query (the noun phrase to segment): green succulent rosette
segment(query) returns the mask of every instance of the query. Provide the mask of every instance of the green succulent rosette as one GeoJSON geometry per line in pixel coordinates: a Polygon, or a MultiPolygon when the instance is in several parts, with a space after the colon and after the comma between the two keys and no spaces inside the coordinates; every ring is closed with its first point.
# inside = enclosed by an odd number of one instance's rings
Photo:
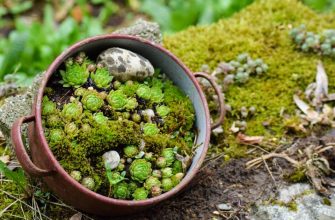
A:
{"type": "Polygon", "coordinates": [[[168,178],[172,176],[173,174],[172,168],[171,167],[167,167],[162,169],[161,170],[162,174],[162,178],[168,178]]]}
{"type": "Polygon", "coordinates": [[[108,118],[104,116],[102,112],[97,112],[99,113],[95,113],[93,116],[94,121],[98,124],[103,125],[107,123],[108,122],[108,118]]]}
{"type": "Polygon", "coordinates": [[[144,135],[152,136],[158,134],[160,130],[159,129],[156,125],[157,124],[151,123],[146,123],[145,125],[144,123],[143,130],[144,135]]]}
{"type": "Polygon", "coordinates": [[[161,185],[161,183],[157,177],[151,176],[148,178],[147,178],[144,184],[144,187],[148,190],[150,190],[153,186],[157,186],[160,187],[161,185]]]}
{"type": "Polygon", "coordinates": [[[57,111],[56,105],[57,104],[53,102],[49,100],[50,99],[46,96],[44,96],[42,102],[42,115],[45,116],[53,114],[57,111]]]}
{"type": "Polygon", "coordinates": [[[183,172],[182,162],[178,160],[176,160],[173,162],[172,169],[173,174],[174,174],[178,173],[183,172]]]}
{"type": "Polygon", "coordinates": [[[66,71],[61,70],[60,72],[62,79],[60,82],[62,85],[63,83],[63,87],[69,87],[71,86],[77,88],[80,86],[81,86],[86,83],[89,76],[89,72],[87,69],[88,62],[84,62],[83,64],[79,64],[75,62],[71,61],[73,62],[66,62],[66,71]]]}
{"type": "Polygon", "coordinates": [[[117,91],[112,91],[108,94],[107,99],[108,102],[111,107],[116,110],[123,110],[128,101],[127,96],[120,90],[115,90],[117,91]]]}
{"type": "Polygon", "coordinates": [[[126,199],[130,196],[130,192],[128,186],[128,184],[124,182],[121,182],[114,186],[113,190],[113,194],[114,198],[121,199],[126,199]]]}
{"type": "Polygon", "coordinates": [[[143,188],[137,188],[132,195],[135,201],[136,200],[144,200],[148,198],[148,192],[145,188],[141,187],[143,188]]]}
{"type": "Polygon", "coordinates": [[[52,143],[58,143],[62,141],[64,139],[65,135],[63,130],[61,129],[51,129],[49,132],[49,141],[52,143]]]}
{"type": "Polygon", "coordinates": [[[82,102],[85,109],[92,111],[97,111],[102,107],[104,103],[103,99],[99,96],[99,94],[92,92],[86,92],[88,93],[84,95],[81,101],[82,102]]]}
{"type": "Polygon", "coordinates": [[[61,111],[63,117],[67,119],[67,120],[78,119],[80,118],[83,111],[83,108],[81,103],[77,101],[73,102],[71,102],[67,104],[66,103],[63,107],[62,113],[61,111]]]}
{"type": "Polygon", "coordinates": [[[111,76],[107,68],[103,67],[104,68],[99,68],[95,71],[96,72],[91,74],[91,77],[95,85],[99,88],[107,88],[109,87],[111,82],[112,82],[113,76],[111,76]]]}
{"type": "Polygon", "coordinates": [[[151,165],[152,164],[144,159],[135,159],[131,164],[130,168],[129,168],[131,176],[132,179],[137,181],[142,182],[146,180],[151,174],[152,170],[151,165]]]}
{"type": "Polygon", "coordinates": [[[161,89],[157,87],[153,87],[152,89],[151,87],[150,96],[150,100],[154,103],[159,103],[163,102],[164,98],[164,94],[163,94],[161,89]]]}
{"type": "Polygon", "coordinates": [[[134,110],[136,107],[137,109],[138,103],[137,101],[136,98],[128,98],[125,107],[127,110],[134,110]]]}
{"type": "Polygon", "coordinates": [[[146,100],[150,100],[151,94],[151,90],[149,86],[144,84],[143,84],[139,85],[139,86],[136,91],[136,94],[139,95],[137,96],[146,100]]]}
{"type": "Polygon", "coordinates": [[[175,153],[173,148],[166,148],[162,150],[161,156],[165,158],[166,160],[167,166],[171,166],[172,164],[175,160],[175,153]]]}
{"type": "Polygon", "coordinates": [[[130,146],[127,146],[123,149],[124,153],[125,156],[129,158],[132,158],[136,156],[139,152],[138,147],[137,147],[133,145],[128,145],[130,146]]]}
{"type": "Polygon", "coordinates": [[[172,178],[163,178],[161,183],[163,184],[161,185],[163,190],[164,191],[166,192],[170,190],[174,187],[174,185],[171,179],[172,178]]]}
{"type": "Polygon", "coordinates": [[[160,107],[159,105],[156,109],[157,114],[161,117],[163,117],[167,116],[170,112],[171,111],[169,107],[162,105],[160,107]]]}

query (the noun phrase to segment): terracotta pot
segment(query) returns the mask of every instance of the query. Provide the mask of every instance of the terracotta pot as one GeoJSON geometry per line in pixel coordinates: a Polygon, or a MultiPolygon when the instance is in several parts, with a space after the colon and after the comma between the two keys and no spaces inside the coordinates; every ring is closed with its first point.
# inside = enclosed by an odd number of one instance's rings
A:
{"type": "Polygon", "coordinates": [[[211,130],[222,123],[224,115],[223,101],[220,90],[213,79],[205,73],[198,73],[192,74],[190,70],[178,59],[170,52],[160,46],[145,40],[126,35],[116,35],[112,34],[93,37],[80,41],[69,48],[55,59],[46,72],[40,85],[33,108],[33,114],[17,119],[12,128],[11,135],[17,157],[23,168],[30,175],[36,177],[41,177],[50,189],[65,202],[85,212],[106,216],[110,216],[130,214],[144,210],[157,204],[175,195],[185,189],[198,171],[206,155],[210,137],[211,130]],[[148,59],[156,68],[160,68],[171,80],[189,96],[193,103],[196,114],[196,127],[198,131],[197,143],[198,147],[190,167],[186,175],[180,183],[171,190],[159,196],[140,201],[136,201],[122,200],[110,198],[94,192],[84,187],[72,178],[61,166],[50,149],[46,140],[42,126],[41,109],[43,93],[48,81],[66,59],[83,50],[89,57],[94,58],[102,51],[111,47],[118,47],[127,49],[139,54],[148,59]],[[209,111],[205,97],[195,77],[202,77],[208,80],[214,88],[218,96],[220,117],[211,126],[209,111]],[[23,123],[29,123],[28,130],[28,135],[31,154],[31,160],[24,146],[21,135],[21,127],[23,123]]]}

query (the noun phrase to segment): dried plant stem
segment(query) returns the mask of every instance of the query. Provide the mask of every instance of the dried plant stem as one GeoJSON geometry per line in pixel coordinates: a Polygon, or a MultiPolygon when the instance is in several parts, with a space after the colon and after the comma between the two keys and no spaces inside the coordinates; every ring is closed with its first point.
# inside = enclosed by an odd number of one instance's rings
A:
{"type": "Polygon", "coordinates": [[[260,164],[263,160],[265,160],[276,157],[278,158],[282,158],[293,164],[293,165],[297,167],[301,164],[299,162],[291,158],[287,155],[283,153],[269,153],[271,154],[264,155],[262,156],[249,161],[246,163],[247,169],[249,169],[255,166],[260,164]]]}

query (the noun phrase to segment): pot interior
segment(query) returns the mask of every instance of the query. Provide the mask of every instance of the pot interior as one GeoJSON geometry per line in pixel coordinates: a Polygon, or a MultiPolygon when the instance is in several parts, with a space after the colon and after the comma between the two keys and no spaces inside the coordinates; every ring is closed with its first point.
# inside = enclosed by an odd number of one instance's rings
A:
{"type": "MultiPolygon", "coordinates": [[[[207,128],[206,124],[209,118],[206,112],[207,105],[205,100],[202,100],[200,86],[198,90],[191,78],[187,73],[187,69],[168,53],[152,45],[135,39],[119,37],[121,38],[108,38],[96,39],[84,42],[76,47],[72,48],[65,52],[66,55],[63,61],[72,56],[82,51],[86,53],[90,59],[95,60],[101,52],[111,47],[120,47],[137,53],[149,60],[155,68],[159,68],[164,73],[186,94],[187,94],[192,101],[196,114],[196,122],[195,122],[198,134],[197,135],[196,146],[198,146],[194,157],[192,163],[186,176],[190,175],[190,171],[194,168],[201,157],[202,153],[207,150],[206,136],[207,128]]],[[[64,68],[63,64],[60,68],[64,68]]]]}

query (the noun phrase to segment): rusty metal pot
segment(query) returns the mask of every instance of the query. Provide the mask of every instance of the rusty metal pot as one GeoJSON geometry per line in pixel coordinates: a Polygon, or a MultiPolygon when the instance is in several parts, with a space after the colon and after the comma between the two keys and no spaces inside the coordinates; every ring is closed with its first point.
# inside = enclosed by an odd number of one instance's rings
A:
{"type": "Polygon", "coordinates": [[[160,46],[136,37],[125,35],[116,35],[112,34],[93,37],[80,41],[69,48],[55,59],[46,72],[40,85],[33,108],[33,114],[17,119],[12,128],[11,135],[17,157],[23,168],[28,174],[34,177],[41,177],[50,189],[65,202],[83,211],[94,214],[105,216],[112,216],[130,214],[138,212],[153,206],[177,194],[187,187],[198,171],[206,155],[210,137],[211,130],[218,126],[222,123],[224,116],[224,105],[220,90],[214,80],[206,74],[202,73],[192,73],[185,65],[170,52],[160,46]],[[189,96],[193,103],[196,113],[196,125],[198,132],[197,143],[198,147],[190,167],[186,175],[178,185],[171,190],[159,196],[139,201],[122,200],[110,198],[94,192],[84,187],[70,176],[61,166],[50,149],[46,140],[42,126],[41,109],[43,93],[48,81],[66,59],[83,50],[90,57],[97,57],[98,53],[110,47],[119,47],[127,49],[146,57],[156,68],[160,68],[169,78],[189,96]],[[219,117],[216,122],[211,125],[209,112],[207,102],[198,82],[195,77],[201,77],[207,79],[214,88],[219,100],[219,117]],[[31,160],[24,146],[21,135],[21,127],[23,123],[29,123],[28,130],[28,136],[32,159],[31,160]]]}

